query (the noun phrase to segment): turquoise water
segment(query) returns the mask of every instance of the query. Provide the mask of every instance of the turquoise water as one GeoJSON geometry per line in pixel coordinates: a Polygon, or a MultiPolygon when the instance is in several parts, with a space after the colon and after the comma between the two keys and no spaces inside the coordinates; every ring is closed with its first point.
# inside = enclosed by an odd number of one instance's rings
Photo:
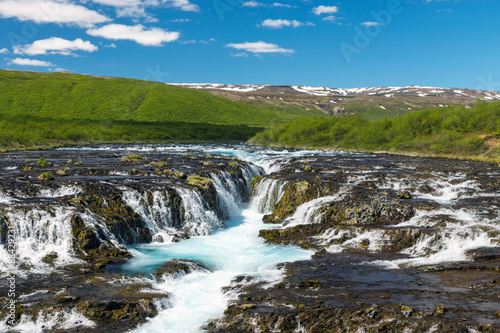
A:
{"type": "MultiPolygon", "coordinates": [[[[262,223],[263,207],[271,207],[267,193],[271,188],[268,181],[257,193],[250,204],[241,204],[231,187],[224,189],[214,182],[224,206],[228,208],[231,217],[223,223],[228,227],[206,236],[199,236],[176,243],[158,243],[139,245],[130,248],[135,257],[120,269],[122,273],[149,275],[152,271],[166,261],[173,259],[187,259],[201,261],[211,271],[197,271],[181,277],[167,277],[158,281],[154,287],[170,294],[168,308],[133,332],[163,332],[182,333],[202,331],[200,327],[208,321],[222,316],[230,301],[238,296],[233,292],[223,292],[224,287],[230,286],[235,277],[243,275],[260,279],[270,286],[280,282],[284,275],[276,266],[280,263],[309,259],[313,253],[297,247],[269,245],[264,244],[263,239],[258,237],[259,230],[273,228],[262,223]]],[[[102,146],[91,148],[98,150],[121,150],[133,153],[149,152],[175,154],[223,155],[250,162],[264,169],[267,174],[276,171],[291,157],[306,157],[314,154],[325,155],[338,153],[314,151],[292,151],[281,149],[258,148],[241,145],[151,145],[147,146],[110,147],[102,146]]],[[[211,213],[191,208],[189,216],[195,221],[202,221],[211,213]]],[[[248,173],[249,181],[257,169],[253,166],[248,173]]],[[[196,205],[195,200],[184,199],[190,202],[189,207],[196,205]]]]}
{"type": "Polygon", "coordinates": [[[123,268],[127,271],[133,273],[147,273],[169,259],[189,259],[202,261],[212,272],[195,272],[179,278],[172,278],[158,284],[157,288],[171,293],[170,307],[134,332],[199,332],[201,327],[207,320],[219,317],[227,307],[229,299],[237,297],[233,294],[223,294],[222,288],[230,285],[232,280],[237,276],[242,275],[263,279],[270,284],[278,283],[283,273],[275,267],[278,263],[308,259],[313,253],[294,247],[265,245],[262,239],[258,237],[259,230],[267,227],[261,221],[263,216],[251,207],[246,207],[237,218],[227,222],[229,228],[210,236],[197,237],[184,241],[167,245],[155,244],[143,245],[133,248],[135,258],[123,268]]]}

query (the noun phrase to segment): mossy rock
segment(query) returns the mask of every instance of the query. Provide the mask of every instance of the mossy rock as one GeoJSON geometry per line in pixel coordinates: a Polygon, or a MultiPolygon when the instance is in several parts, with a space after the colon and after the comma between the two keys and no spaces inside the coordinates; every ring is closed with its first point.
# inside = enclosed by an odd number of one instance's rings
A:
{"type": "Polygon", "coordinates": [[[180,179],[186,179],[188,178],[186,174],[183,172],[177,171],[176,170],[174,174],[175,176],[176,177],[180,179]]]}
{"type": "Polygon", "coordinates": [[[50,181],[55,179],[51,173],[49,172],[45,172],[41,174],[38,178],[39,180],[44,181],[50,181]]]}
{"type": "Polygon", "coordinates": [[[187,178],[187,181],[188,185],[195,186],[201,189],[205,190],[209,190],[212,185],[213,187],[213,183],[211,179],[199,176],[200,175],[192,175],[187,178]]]}
{"type": "Polygon", "coordinates": [[[137,154],[133,154],[135,155],[128,155],[121,158],[121,161],[126,162],[132,162],[136,161],[147,160],[147,158],[144,158],[137,154]]]}

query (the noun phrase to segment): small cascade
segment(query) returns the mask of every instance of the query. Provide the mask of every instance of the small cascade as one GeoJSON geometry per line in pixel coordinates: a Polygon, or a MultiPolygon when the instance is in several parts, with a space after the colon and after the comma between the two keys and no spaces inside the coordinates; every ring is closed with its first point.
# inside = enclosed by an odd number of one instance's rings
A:
{"type": "Polygon", "coordinates": [[[78,213],[78,215],[82,220],[87,227],[91,227],[94,231],[95,230],[101,242],[107,242],[117,248],[124,248],[124,246],[108,228],[104,220],[99,216],[89,211],[84,211],[86,212],[78,213]]]}
{"type": "MultiPolygon", "coordinates": [[[[43,272],[51,268],[46,259],[49,255],[52,261],[58,265],[63,265],[78,262],[73,256],[72,242],[73,238],[70,220],[75,211],[69,208],[57,207],[50,210],[43,210],[39,208],[15,208],[9,209],[6,213],[11,232],[15,240],[15,256],[17,264],[31,267],[30,272],[43,272]]],[[[5,273],[10,257],[2,246],[1,249],[2,253],[0,256],[0,271],[5,273]]]]}
{"type": "Polygon", "coordinates": [[[11,197],[4,193],[0,191],[0,204],[9,204],[11,203],[13,199],[11,197]]]}
{"type": "Polygon", "coordinates": [[[40,190],[39,195],[40,197],[53,198],[57,198],[67,196],[73,196],[77,194],[83,190],[79,187],[75,186],[61,186],[54,189],[48,188],[44,188],[40,190]]]}
{"type": "Polygon", "coordinates": [[[151,231],[153,237],[153,241],[169,243],[173,241],[174,236],[177,232],[172,213],[172,206],[170,202],[170,198],[167,191],[161,191],[157,190],[150,193],[146,191],[142,193],[132,189],[124,189],[123,194],[123,199],[127,205],[131,207],[143,220],[151,231]],[[148,194],[150,194],[152,200],[151,204],[148,194]]]}
{"type": "Polygon", "coordinates": [[[322,215],[317,213],[324,204],[337,200],[341,197],[341,193],[336,195],[322,197],[309,201],[299,206],[295,212],[292,216],[287,218],[284,222],[284,226],[288,227],[292,227],[297,225],[318,223],[321,221],[322,215]]]}
{"type": "Polygon", "coordinates": [[[222,218],[226,220],[231,218],[235,216],[239,213],[239,206],[242,202],[241,191],[238,190],[236,184],[231,180],[233,179],[226,176],[230,175],[226,172],[223,172],[220,179],[216,173],[210,173],[209,176],[212,180],[216,189],[217,193],[218,207],[219,212],[222,218]]]}
{"type": "Polygon", "coordinates": [[[265,214],[269,214],[273,210],[275,206],[281,199],[284,193],[284,189],[285,182],[280,180],[266,178],[260,181],[257,185],[253,192],[251,203],[252,208],[257,210],[261,213],[265,214]]]}
{"type": "Polygon", "coordinates": [[[47,332],[47,330],[55,330],[68,331],[73,330],[76,328],[93,328],[97,325],[75,309],[70,309],[60,312],[50,312],[44,313],[40,311],[37,316],[37,318],[34,322],[32,316],[22,315],[18,323],[14,326],[7,326],[4,322],[0,322],[0,332],[21,332],[40,333],[47,332]]]}
{"type": "Polygon", "coordinates": [[[198,191],[184,188],[175,188],[182,200],[183,212],[183,223],[182,230],[188,233],[188,235],[193,236],[208,235],[214,231],[219,230],[225,227],[225,225],[221,219],[219,219],[216,213],[208,207],[207,203],[198,191]]]}
{"type": "Polygon", "coordinates": [[[497,235],[500,231],[499,223],[499,219],[491,220],[476,213],[463,209],[458,210],[448,209],[441,209],[434,212],[421,212],[413,219],[407,223],[413,223],[419,226],[433,227],[435,223],[433,217],[438,216],[449,216],[449,220],[440,228],[439,232],[422,237],[415,245],[402,252],[410,255],[415,258],[397,261],[396,264],[432,264],[450,261],[454,261],[467,260],[467,251],[478,248],[496,246],[500,245],[500,241],[497,235]]]}

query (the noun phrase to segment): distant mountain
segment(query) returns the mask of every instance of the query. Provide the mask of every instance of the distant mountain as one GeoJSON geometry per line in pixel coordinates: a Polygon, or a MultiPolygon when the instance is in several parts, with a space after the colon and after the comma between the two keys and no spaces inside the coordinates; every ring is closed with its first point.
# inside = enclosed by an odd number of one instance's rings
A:
{"type": "Polygon", "coordinates": [[[256,92],[263,93],[294,94],[302,94],[325,97],[354,96],[383,96],[388,98],[401,96],[428,97],[437,97],[460,98],[464,97],[474,99],[495,100],[500,100],[500,92],[480,90],[445,88],[416,86],[396,87],[347,88],[349,89],[315,86],[303,86],[297,85],[287,86],[259,85],[241,85],[202,83],[198,84],[194,83],[170,83],[170,84],[192,89],[203,90],[211,90],[209,89],[248,93],[256,92]]]}
{"type": "Polygon", "coordinates": [[[386,117],[392,118],[410,112],[432,107],[444,107],[448,105],[464,105],[469,106],[477,100],[493,101],[500,100],[500,92],[480,90],[415,86],[393,87],[349,88],[351,89],[306,86],[240,85],[206,83],[207,84],[194,84],[190,83],[180,84],[176,83],[177,86],[209,92],[214,95],[221,96],[237,101],[245,102],[258,106],[273,104],[279,107],[296,107],[306,110],[313,108],[332,115],[342,115],[352,113],[359,113],[368,118],[375,119],[386,117]]]}

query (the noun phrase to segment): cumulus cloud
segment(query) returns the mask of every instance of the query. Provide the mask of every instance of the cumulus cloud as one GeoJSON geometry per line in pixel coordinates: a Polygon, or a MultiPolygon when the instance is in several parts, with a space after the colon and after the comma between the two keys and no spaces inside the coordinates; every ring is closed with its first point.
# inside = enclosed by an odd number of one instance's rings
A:
{"type": "Polygon", "coordinates": [[[201,10],[200,9],[198,5],[194,4],[191,3],[190,0],[163,0],[163,4],[164,3],[173,7],[181,9],[183,11],[197,12],[201,10]]]}
{"type": "Polygon", "coordinates": [[[299,21],[295,20],[291,20],[275,19],[267,19],[263,21],[262,20],[261,26],[264,27],[275,29],[280,29],[284,27],[292,27],[296,28],[305,25],[314,25],[314,24],[307,22],[309,23],[303,23],[299,21]]]}
{"type": "Polygon", "coordinates": [[[228,47],[249,52],[256,54],[265,53],[274,53],[289,54],[296,52],[292,49],[286,49],[282,48],[275,44],[268,43],[261,41],[256,42],[234,43],[227,44],[226,47],[228,47]]]}
{"type": "Polygon", "coordinates": [[[360,24],[364,26],[366,27],[377,26],[383,25],[379,22],[367,21],[369,22],[364,22],[360,24]]]}
{"type": "Polygon", "coordinates": [[[16,18],[21,21],[32,21],[38,23],[52,23],[72,25],[83,27],[91,27],[96,24],[111,21],[108,17],[82,6],[64,2],[49,0],[0,0],[0,17],[5,18],[16,18]]]}
{"type": "Polygon", "coordinates": [[[17,65],[26,66],[45,67],[54,67],[55,65],[49,62],[45,61],[35,60],[24,58],[16,58],[7,63],[10,65],[14,64],[17,65]]]}
{"type": "Polygon", "coordinates": [[[73,41],[55,37],[50,38],[36,41],[31,44],[25,45],[18,45],[14,47],[14,53],[16,54],[39,55],[52,54],[71,55],[75,55],[74,51],[95,52],[99,48],[88,41],[83,41],[82,39],[78,38],[73,41]]]}
{"type": "Polygon", "coordinates": [[[286,4],[277,3],[273,3],[272,6],[273,7],[278,7],[293,8],[298,8],[298,6],[297,6],[286,4]]]}
{"type": "Polygon", "coordinates": [[[328,15],[330,16],[327,16],[321,19],[324,21],[331,22],[335,22],[337,20],[336,16],[332,15],[328,15]]]}
{"type": "Polygon", "coordinates": [[[110,24],[100,28],[87,30],[87,34],[97,37],[101,37],[113,40],[131,40],[145,46],[162,46],[164,42],[171,42],[176,40],[180,37],[180,33],[167,31],[160,28],[153,28],[147,29],[142,25],[129,26],[120,24],[110,24]]]}
{"type": "Polygon", "coordinates": [[[257,1],[247,1],[242,4],[243,7],[255,7],[264,6],[264,4],[256,2],[257,1]]]}
{"type": "Polygon", "coordinates": [[[9,52],[7,48],[4,48],[0,49],[0,54],[8,54],[9,52]]]}
{"type": "Polygon", "coordinates": [[[315,15],[330,14],[334,14],[338,12],[339,11],[339,7],[337,6],[328,6],[320,5],[320,6],[313,8],[313,12],[315,15]]]}

